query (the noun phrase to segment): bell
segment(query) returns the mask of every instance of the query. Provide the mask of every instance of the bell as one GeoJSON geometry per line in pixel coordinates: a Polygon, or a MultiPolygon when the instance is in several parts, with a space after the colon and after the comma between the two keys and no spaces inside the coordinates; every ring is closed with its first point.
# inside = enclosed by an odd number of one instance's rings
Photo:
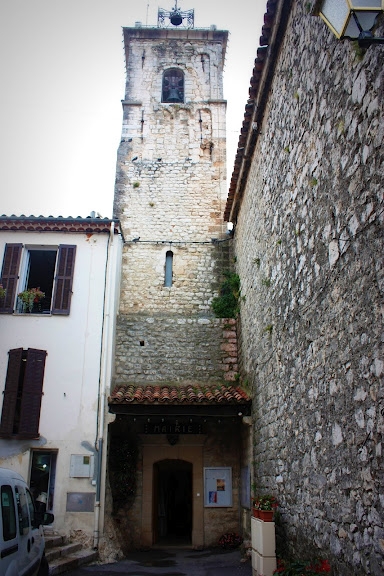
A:
{"type": "Polygon", "coordinates": [[[168,94],[167,102],[182,102],[179,91],[177,88],[173,87],[171,87],[169,91],[169,96],[168,94]]]}
{"type": "Polygon", "coordinates": [[[179,26],[182,22],[182,20],[183,20],[179,11],[174,11],[176,12],[171,13],[170,18],[171,23],[175,26],[179,26]]]}

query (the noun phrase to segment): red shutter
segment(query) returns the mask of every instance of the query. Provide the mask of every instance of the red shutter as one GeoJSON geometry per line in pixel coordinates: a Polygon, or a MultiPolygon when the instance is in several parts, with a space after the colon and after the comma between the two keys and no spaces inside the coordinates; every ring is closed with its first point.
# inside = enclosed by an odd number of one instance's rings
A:
{"type": "Polygon", "coordinates": [[[18,437],[25,438],[35,438],[39,436],[39,426],[41,403],[45,363],[47,352],[43,350],[32,349],[28,349],[22,395],[20,417],[20,421],[18,433],[18,437]]]}
{"type": "Polygon", "coordinates": [[[75,259],[76,250],[76,246],[72,245],[59,245],[58,260],[56,272],[54,293],[53,304],[51,312],[53,314],[59,314],[68,315],[70,312],[70,307],[75,259]]]}
{"type": "Polygon", "coordinates": [[[22,249],[22,244],[6,244],[5,248],[4,257],[0,282],[6,290],[6,294],[4,298],[0,300],[0,313],[12,313],[15,299],[15,295],[19,273],[19,268],[22,249]]]}
{"type": "Polygon", "coordinates": [[[18,387],[20,375],[23,349],[14,349],[9,351],[9,355],[8,366],[5,385],[1,420],[0,427],[0,437],[10,437],[13,433],[13,428],[17,398],[18,387]]]}

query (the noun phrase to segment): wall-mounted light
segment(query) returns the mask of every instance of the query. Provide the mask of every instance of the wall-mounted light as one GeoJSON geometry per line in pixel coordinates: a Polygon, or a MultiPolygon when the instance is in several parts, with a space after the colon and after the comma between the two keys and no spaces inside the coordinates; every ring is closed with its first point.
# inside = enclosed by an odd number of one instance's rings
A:
{"type": "Polygon", "coordinates": [[[314,14],[319,15],[339,40],[345,39],[357,41],[360,47],[366,48],[372,44],[384,44],[384,37],[375,37],[372,32],[377,16],[384,11],[384,0],[317,0],[314,9],[314,14]]]}

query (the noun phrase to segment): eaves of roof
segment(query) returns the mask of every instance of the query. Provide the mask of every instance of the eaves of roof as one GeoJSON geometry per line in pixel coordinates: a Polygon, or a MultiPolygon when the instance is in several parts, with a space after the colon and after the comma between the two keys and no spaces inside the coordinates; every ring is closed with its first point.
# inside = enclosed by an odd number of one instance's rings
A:
{"type": "Polygon", "coordinates": [[[253,154],[262,122],[269,91],[274,71],[276,59],[285,30],[293,0],[268,0],[266,12],[264,16],[264,23],[259,41],[260,45],[258,49],[250,81],[249,98],[246,104],[243,122],[239,137],[237,150],[224,214],[224,221],[236,223],[237,217],[253,154]]]}
{"type": "Polygon", "coordinates": [[[250,413],[251,399],[242,388],[222,383],[206,385],[196,384],[179,385],[139,384],[117,385],[112,392],[108,400],[110,413],[151,414],[160,414],[164,413],[187,414],[198,412],[200,414],[208,414],[212,413],[232,415],[240,413],[245,415],[250,413]]]}
{"type": "Polygon", "coordinates": [[[69,217],[65,218],[61,216],[57,217],[50,216],[46,217],[33,215],[27,216],[23,215],[19,216],[14,215],[10,216],[2,215],[0,218],[0,231],[17,231],[40,232],[55,232],[78,233],[94,234],[95,233],[110,233],[112,225],[115,234],[120,232],[119,220],[98,217],[96,218],[88,217],[84,218],[80,217],[69,217]]]}

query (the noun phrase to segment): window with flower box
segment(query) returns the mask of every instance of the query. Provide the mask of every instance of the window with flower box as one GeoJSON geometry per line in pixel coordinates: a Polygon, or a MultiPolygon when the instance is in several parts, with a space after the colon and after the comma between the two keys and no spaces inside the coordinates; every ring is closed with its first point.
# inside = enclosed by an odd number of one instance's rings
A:
{"type": "Polygon", "coordinates": [[[46,246],[24,246],[20,244],[6,244],[4,255],[0,282],[5,290],[5,294],[0,299],[0,313],[19,313],[28,312],[36,314],[57,314],[68,315],[70,311],[70,306],[76,250],[76,246],[72,245],[46,246]],[[28,292],[39,289],[30,297],[28,301],[28,292]]]}

